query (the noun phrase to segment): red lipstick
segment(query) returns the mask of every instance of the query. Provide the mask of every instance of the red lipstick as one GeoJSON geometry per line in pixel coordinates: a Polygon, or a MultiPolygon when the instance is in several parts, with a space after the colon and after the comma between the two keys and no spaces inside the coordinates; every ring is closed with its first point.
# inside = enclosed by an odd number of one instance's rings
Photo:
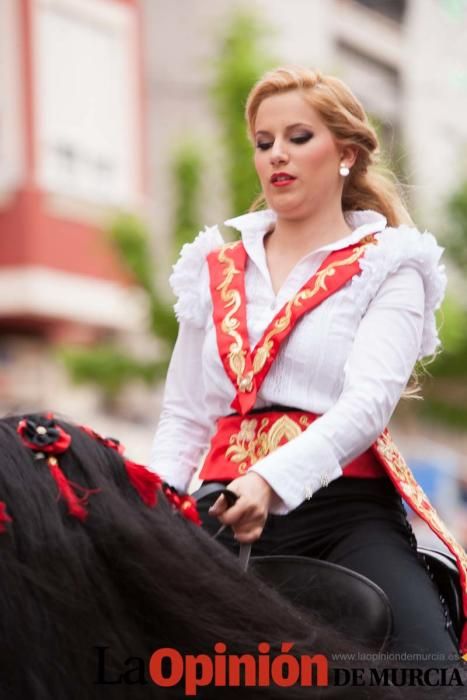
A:
{"type": "Polygon", "coordinates": [[[272,184],[276,187],[283,187],[291,184],[296,178],[288,173],[286,172],[277,172],[272,175],[270,179],[271,184],[272,184]]]}

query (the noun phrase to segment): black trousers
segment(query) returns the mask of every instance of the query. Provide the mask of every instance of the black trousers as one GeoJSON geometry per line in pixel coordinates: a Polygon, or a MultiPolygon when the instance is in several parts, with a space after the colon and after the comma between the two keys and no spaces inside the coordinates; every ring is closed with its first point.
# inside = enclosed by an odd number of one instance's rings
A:
{"type": "MultiPolygon", "coordinates": [[[[420,653],[439,656],[451,661],[459,657],[448,614],[423,559],[417,552],[415,538],[406,517],[402,501],[388,478],[370,479],[346,478],[342,477],[316,492],[313,497],[285,516],[269,515],[261,538],[252,546],[252,555],[292,554],[313,557],[342,565],[367,577],[382,588],[388,597],[393,611],[393,639],[389,651],[420,653]]],[[[199,504],[204,526],[213,534],[219,527],[219,521],[209,516],[207,511],[213,499],[205,499],[199,504]]],[[[238,553],[239,546],[229,528],[219,536],[219,541],[234,553],[238,553]]]]}

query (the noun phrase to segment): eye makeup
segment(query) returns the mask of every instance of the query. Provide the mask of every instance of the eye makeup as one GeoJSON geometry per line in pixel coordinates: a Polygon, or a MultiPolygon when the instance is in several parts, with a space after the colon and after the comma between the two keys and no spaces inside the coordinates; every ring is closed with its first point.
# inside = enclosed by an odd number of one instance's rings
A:
{"type": "MultiPolygon", "coordinates": [[[[296,144],[303,144],[309,141],[313,137],[313,133],[307,132],[302,134],[298,134],[290,137],[290,141],[296,144]]],[[[267,150],[273,145],[274,141],[259,141],[256,143],[256,147],[261,150],[267,150]]]]}

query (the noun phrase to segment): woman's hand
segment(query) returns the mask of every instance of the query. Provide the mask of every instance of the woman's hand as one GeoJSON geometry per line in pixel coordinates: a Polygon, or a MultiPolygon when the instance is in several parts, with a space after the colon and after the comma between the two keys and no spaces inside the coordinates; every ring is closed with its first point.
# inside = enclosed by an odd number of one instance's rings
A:
{"type": "Polygon", "coordinates": [[[225,497],[221,494],[209,510],[209,514],[217,517],[224,524],[233,527],[235,539],[241,543],[251,543],[258,539],[262,532],[267,518],[271,503],[277,496],[273,490],[263,478],[254,472],[250,472],[245,475],[234,480],[228,484],[227,488],[237,494],[238,498],[234,505],[229,508],[225,497]]]}

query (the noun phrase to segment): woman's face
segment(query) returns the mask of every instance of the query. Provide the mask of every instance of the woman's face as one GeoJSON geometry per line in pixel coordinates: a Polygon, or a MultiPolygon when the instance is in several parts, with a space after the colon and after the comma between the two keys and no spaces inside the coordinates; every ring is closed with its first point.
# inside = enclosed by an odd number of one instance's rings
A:
{"type": "Polygon", "coordinates": [[[266,98],[261,103],[257,113],[254,132],[255,144],[255,165],[268,206],[279,214],[292,218],[304,218],[311,215],[316,208],[341,202],[343,178],[339,173],[339,167],[342,162],[351,165],[353,161],[352,152],[336,143],[332,134],[316,112],[298,91],[291,91],[266,98]]]}

